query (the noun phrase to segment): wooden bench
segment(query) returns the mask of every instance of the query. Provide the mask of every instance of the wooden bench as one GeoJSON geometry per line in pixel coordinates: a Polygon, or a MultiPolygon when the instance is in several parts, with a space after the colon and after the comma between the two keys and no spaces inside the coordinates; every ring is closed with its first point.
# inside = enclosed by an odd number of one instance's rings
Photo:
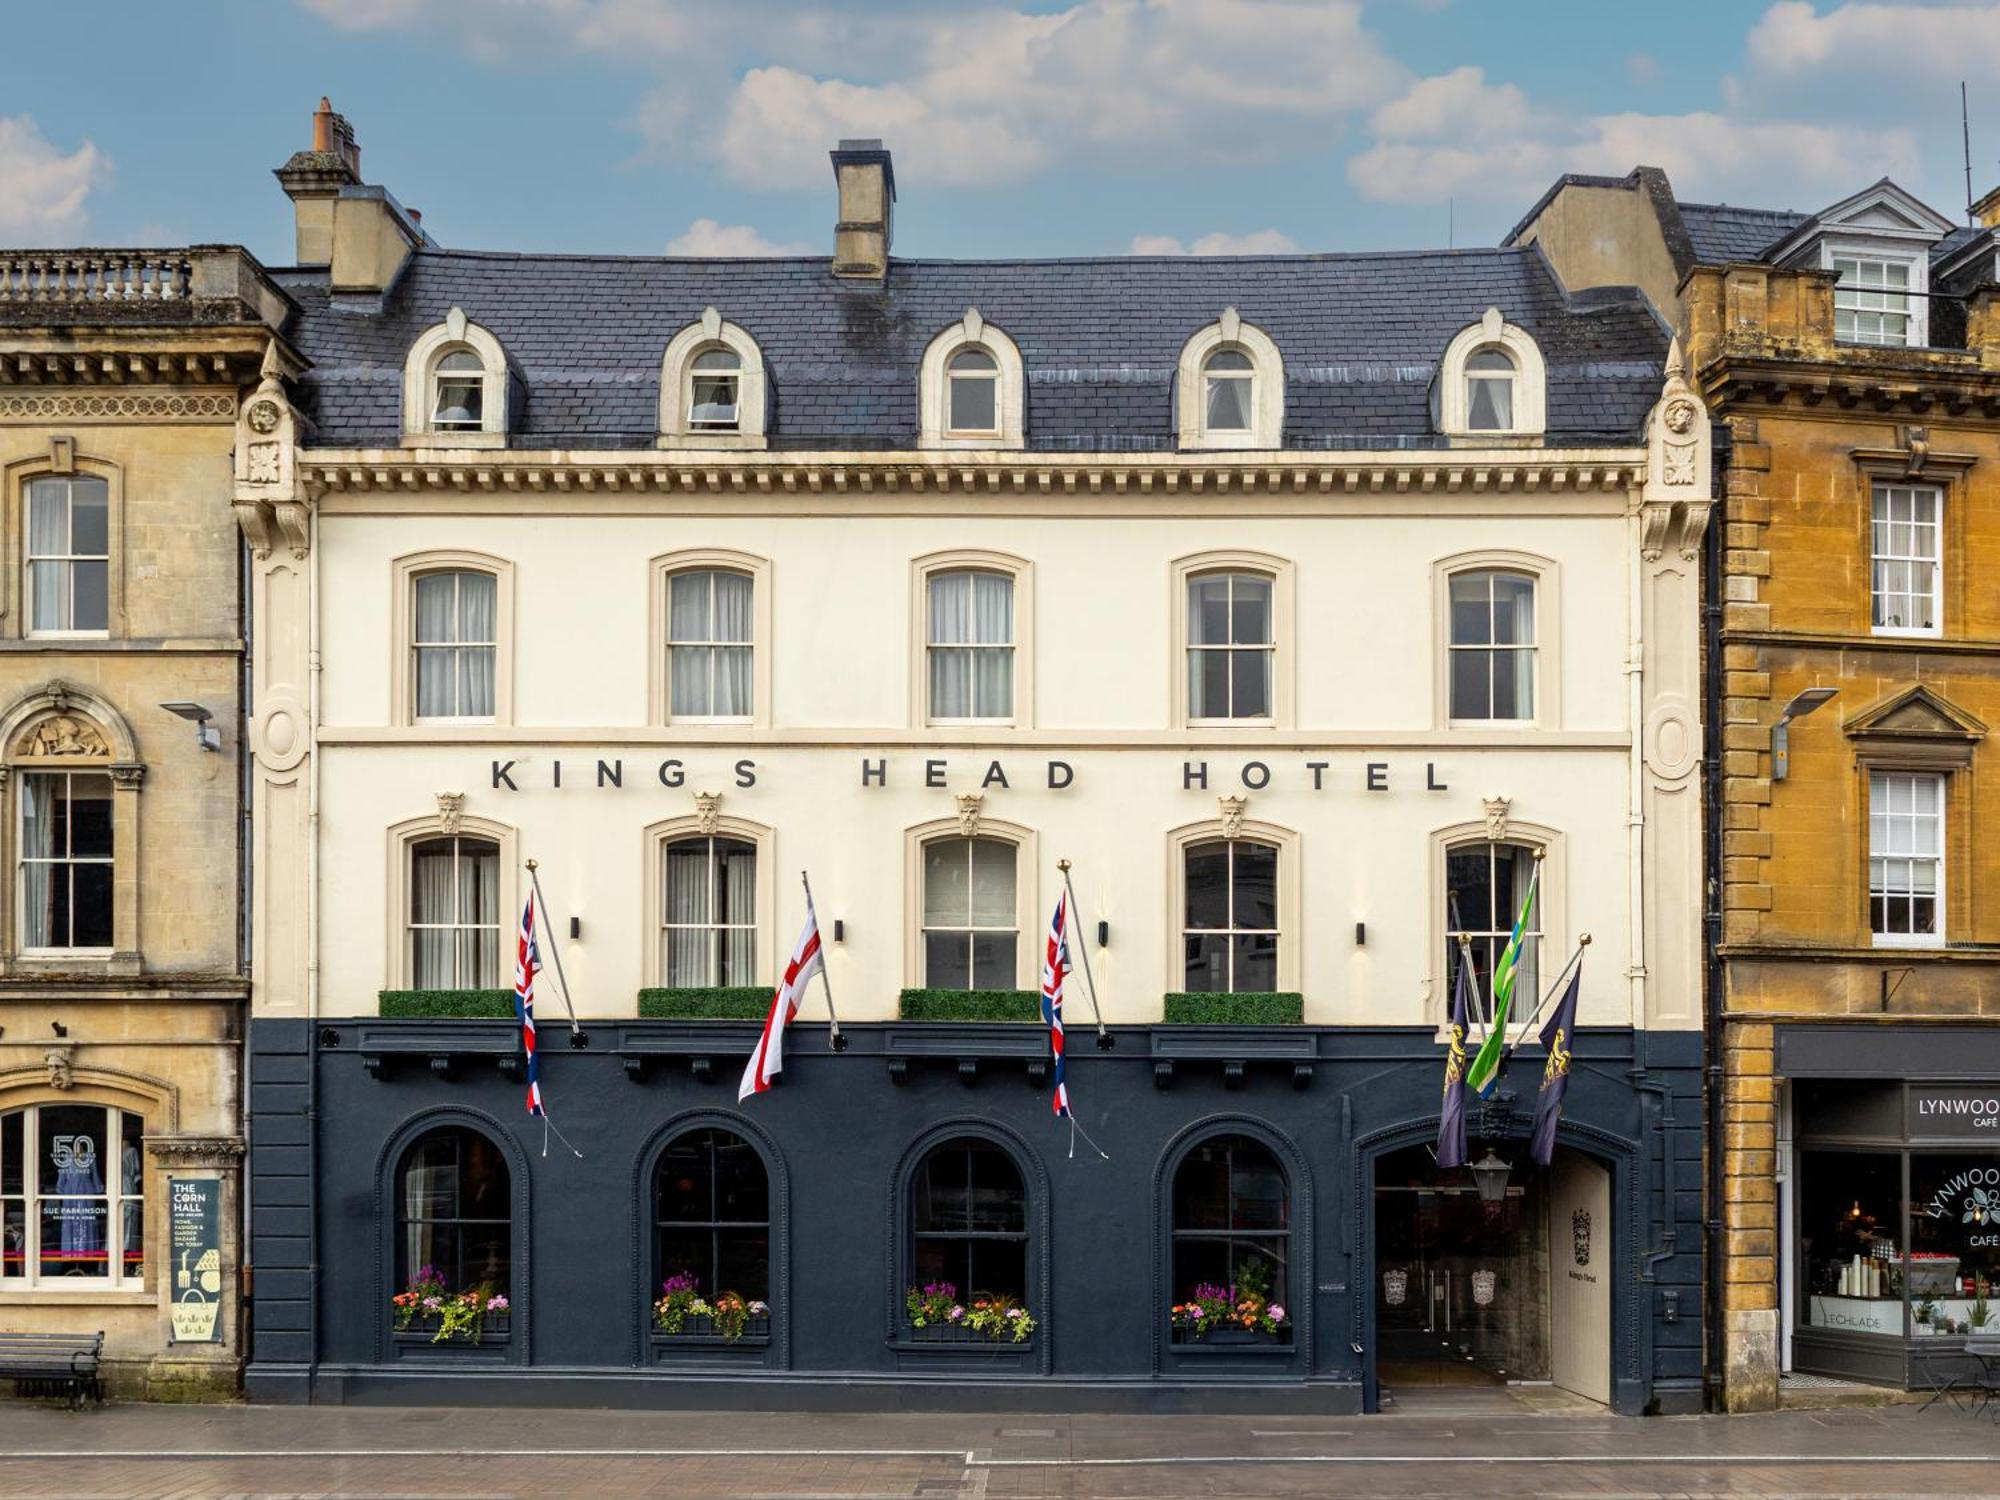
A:
{"type": "Polygon", "coordinates": [[[104,1333],[37,1333],[0,1331],[0,1377],[14,1380],[16,1396],[66,1396],[73,1407],[80,1407],[86,1398],[103,1399],[99,1373],[104,1333]]]}

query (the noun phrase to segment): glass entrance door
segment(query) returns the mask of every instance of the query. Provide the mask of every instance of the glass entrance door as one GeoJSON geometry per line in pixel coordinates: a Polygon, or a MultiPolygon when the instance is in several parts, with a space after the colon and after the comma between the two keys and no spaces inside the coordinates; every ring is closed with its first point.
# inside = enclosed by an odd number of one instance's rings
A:
{"type": "Polygon", "coordinates": [[[1518,1162],[1501,1200],[1482,1202],[1467,1171],[1439,1172],[1423,1147],[1386,1156],[1377,1165],[1374,1199],[1378,1379],[1383,1386],[1489,1385],[1509,1380],[1541,1380],[1549,1377],[1547,1242],[1541,1169],[1518,1162]]]}

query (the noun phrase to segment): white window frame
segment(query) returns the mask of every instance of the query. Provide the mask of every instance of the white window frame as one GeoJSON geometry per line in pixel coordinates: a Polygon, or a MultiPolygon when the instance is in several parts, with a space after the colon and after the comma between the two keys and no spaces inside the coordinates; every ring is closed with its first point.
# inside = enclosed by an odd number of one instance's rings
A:
{"type": "Polygon", "coordinates": [[[1820,260],[1821,268],[1839,274],[1841,261],[1853,261],[1859,266],[1901,267],[1906,282],[1902,290],[1856,285],[1847,289],[1851,299],[1903,297],[1906,337],[1900,341],[1873,337],[1842,337],[1839,330],[1842,311],[1874,315],[1889,309],[1860,307],[1842,308],[1842,283],[1837,281],[1833,292],[1835,341],[1844,347],[1924,347],[1929,341],[1928,254],[1846,239],[1829,239],[1822,242],[1820,260]]]}
{"type": "MultiPolygon", "coordinates": [[[[1034,720],[1034,567],[1026,558],[987,549],[963,547],[929,554],[913,559],[911,583],[911,722],[914,727],[954,728],[1032,727],[1034,720]],[[933,713],[930,698],[930,585],[934,576],[956,572],[983,572],[1007,575],[1013,582],[1013,651],[1012,713],[1003,717],[944,717],[933,713]]],[[[943,649],[955,649],[963,643],[942,643],[943,649]]]]}
{"type": "Polygon", "coordinates": [[[1168,698],[1173,726],[1181,729],[1262,731],[1293,728],[1294,707],[1296,591],[1294,565],[1290,559],[1269,553],[1232,549],[1193,553],[1174,560],[1169,570],[1170,589],[1169,616],[1173,645],[1169,666],[1168,698]],[[1195,578],[1219,573],[1265,575],[1272,583],[1272,691],[1270,716],[1259,718],[1229,719],[1193,719],[1189,676],[1192,645],[1190,625],[1190,585],[1195,578]]]}
{"type": "Polygon", "coordinates": [[[657,844],[660,901],[657,906],[656,961],[662,987],[673,985],[667,951],[670,932],[705,933],[705,981],[699,986],[673,986],[683,988],[754,987],[765,965],[760,898],[765,884],[762,844],[757,837],[718,829],[712,832],[691,831],[661,838],[657,844]],[[667,888],[666,863],[670,853],[677,846],[698,843],[705,844],[704,866],[709,887],[709,909],[712,917],[721,910],[721,869],[715,846],[720,839],[749,846],[752,860],[751,916],[748,921],[677,923],[670,920],[666,905],[667,888]],[[746,931],[751,935],[751,971],[724,984],[720,976],[723,934],[746,931]]]}
{"type": "Polygon", "coordinates": [[[1182,900],[1178,916],[1181,963],[1170,975],[1174,991],[1187,992],[1186,980],[1188,939],[1195,937],[1223,937],[1228,954],[1227,981],[1224,990],[1199,992],[1231,995],[1282,992],[1284,987],[1275,980],[1284,970],[1286,939],[1282,916],[1282,890],[1285,878],[1283,846],[1275,842],[1247,836],[1189,840],[1180,846],[1182,900]],[[1187,863],[1194,851],[1221,845],[1227,863],[1227,925],[1220,927],[1189,927],[1186,903],[1187,863]],[[1234,880],[1240,851],[1246,846],[1268,851],[1272,859],[1274,887],[1274,925],[1267,929],[1238,924],[1234,880]],[[1272,941],[1273,988],[1269,991],[1241,989],[1236,984],[1234,938],[1268,936],[1272,941]]]}
{"type": "Polygon", "coordinates": [[[422,667],[425,652],[460,654],[467,650],[490,650],[494,678],[492,695],[497,707],[500,661],[500,638],[502,631],[499,610],[500,582],[491,569],[475,567],[435,567],[411,575],[409,694],[413,721],[420,724],[489,724],[496,721],[497,714],[427,714],[422,711],[421,691],[422,667]],[[424,641],[419,636],[419,615],[414,596],[425,580],[444,577],[453,578],[454,622],[458,616],[457,603],[463,578],[470,576],[490,579],[494,587],[494,639],[486,640],[455,639],[448,641],[424,641]]]}
{"type": "Polygon", "coordinates": [[[1448,724],[1454,728],[1492,727],[1517,728],[1536,725],[1541,704],[1540,679],[1542,670],[1541,651],[1541,579],[1532,571],[1501,566],[1465,566],[1454,569],[1446,579],[1446,654],[1444,689],[1446,696],[1448,724]],[[1501,576],[1526,580],[1531,587],[1534,629],[1531,641],[1505,644],[1469,642],[1460,644],[1452,633],[1453,615],[1451,589],[1460,579],[1475,576],[1487,579],[1486,611],[1488,615],[1489,635],[1494,605],[1492,579],[1501,576]],[[1460,716],[1451,701],[1457,660],[1461,653],[1483,653],[1488,659],[1489,701],[1495,696],[1492,691],[1494,659],[1502,652],[1514,655],[1527,654],[1530,668],[1529,691],[1533,711],[1523,715],[1460,716]]]}
{"type": "MultiPolygon", "coordinates": [[[[73,955],[101,959],[116,951],[118,927],[118,822],[117,785],[106,768],[83,765],[57,765],[46,769],[15,767],[14,774],[18,784],[14,798],[15,898],[16,931],[22,936],[21,955],[30,959],[73,955]],[[25,941],[29,930],[25,868],[31,862],[26,853],[27,783],[33,778],[62,779],[66,785],[80,775],[102,779],[107,795],[105,799],[112,821],[113,852],[106,856],[76,856],[67,852],[57,857],[32,862],[49,866],[52,872],[82,865],[103,865],[111,871],[111,941],[97,946],[55,945],[31,945],[25,941]]],[[[75,927],[74,903],[71,899],[71,933],[75,927]]]]}
{"type": "Polygon", "coordinates": [[[512,967],[505,939],[510,927],[504,864],[508,852],[504,843],[488,833],[462,828],[449,834],[441,829],[415,835],[405,842],[406,879],[401,917],[403,966],[407,987],[470,990],[512,987],[512,967]],[[459,973],[456,937],[452,943],[454,978],[461,982],[446,986],[419,985],[415,955],[418,931],[450,933],[493,931],[495,950],[494,979],[492,985],[468,984],[459,973]],[[414,911],[416,885],[415,858],[421,845],[446,841],[452,842],[453,921],[417,923],[414,911]],[[494,924],[467,923],[455,919],[462,906],[459,895],[465,857],[462,845],[472,842],[491,846],[496,864],[495,897],[497,905],[494,924]]]}
{"type": "MultiPolygon", "coordinates": [[[[1040,956],[1036,940],[1045,936],[1047,913],[1041,909],[1037,834],[1031,827],[982,815],[972,821],[972,836],[1013,844],[1015,851],[1016,926],[1015,973],[1016,989],[1032,989],[1038,982],[1040,956]]],[[[904,832],[904,988],[927,988],[925,961],[925,901],[926,849],[932,843],[967,838],[967,822],[962,817],[944,817],[908,827],[904,832]]]]}
{"type": "Polygon", "coordinates": [[[1435,392],[1438,429],[1460,446],[1542,436],[1546,432],[1547,373],[1537,341],[1522,328],[1506,320],[1498,307],[1489,307],[1478,321],[1461,330],[1447,346],[1441,358],[1435,392]],[[1504,430],[1471,428],[1466,363],[1472,355],[1487,349],[1497,349],[1511,357],[1515,367],[1512,425],[1504,430]]]}
{"type": "Polygon", "coordinates": [[[1563,641],[1561,567],[1554,559],[1525,551],[1491,548],[1461,552],[1432,561],[1434,612],[1434,728],[1471,735],[1507,735],[1562,727],[1563,641]],[[1459,719],[1451,716],[1451,676],[1452,656],[1451,579],[1466,572],[1507,572],[1529,576],[1535,582],[1535,715],[1528,719],[1459,719]]]}
{"type": "MultiPolygon", "coordinates": [[[[933,835],[923,842],[918,870],[918,987],[958,989],[936,983],[928,972],[929,940],[933,934],[948,934],[965,940],[969,978],[974,974],[972,943],[981,934],[1005,934],[1012,937],[1014,982],[1002,989],[1018,990],[1032,987],[1022,967],[1021,885],[1024,879],[1018,842],[980,827],[970,834],[959,831],[933,835]],[[977,843],[1008,850],[1013,862],[1015,918],[1006,925],[974,923],[970,906],[970,873],[973,848],[977,843]],[[933,926],[928,923],[927,884],[930,852],[937,847],[962,844],[967,866],[968,909],[966,926],[952,924],[933,926]]],[[[976,985],[967,985],[968,991],[981,988],[976,985]]]]}
{"type": "Polygon", "coordinates": [[[30,475],[23,481],[21,530],[23,621],[25,636],[36,639],[107,639],[113,610],[112,529],[114,518],[111,480],[101,474],[77,471],[65,474],[43,473],[30,475]],[[30,519],[36,489],[60,484],[63,488],[66,524],[71,549],[61,553],[40,554],[32,550],[32,527],[30,519]],[[71,573],[71,624],[39,629],[33,623],[36,616],[36,563],[62,563],[71,573]],[[103,486],[105,507],[105,550],[102,554],[74,552],[74,489],[80,480],[103,486]],[[105,569],[105,623],[102,627],[78,628],[74,625],[74,568],[78,562],[103,561],[105,569]]]}
{"type": "Polygon", "coordinates": [[[1313,1003],[1312,993],[1304,981],[1305,940],[1301,909],[1300,836],[1296,830],[1268,822],[1246,819],[1228,822],[1215,818],[1174,828],[1166,835],[1166,906],[1162,928],[1164,936],[1164,973],[1171,978],[1167,990],[1179,992],[1185,976],[1186,854],[1191,846],[1226,840],[1239,840],[1275,847],[1278,855],[1276,993],[1304,993],[1309,1012],[1313,1003]]]}
{"type": "Polygon", "coordinates": [[[700,319],[677,332],[664,349],[661,370],[658,447],[665,449],[760,450],[767,448],[767,404],[768,378],[759,344],[745,328],[724,318],[713,305],[704,309],[700,319]],[[702,354],[720,349],[734,353],[738,357],[736,426],[726,429],[694,425],[691,416],[693,362],[702,354]]]}
{"type": "MultiPolygon", "coordinates": [[[[1018,614],[1019,600],[1012,571],[969,567],[939,567],[928,570],[924,577],[924,686],[927,721],[934,724],[1005,725],[1014,723],[1014,701],[1017,692],[1018,632],[1013,626],[1018,614]],[[938,583],[946,578],[983,576],[1004,579],[1009,593],[1009,638],[1005,641],[941,641],[932,639],[932,610],[929,597],[938,583]],[[974,663],[987,653],[1005,653],[1009,663],[1007,713],[954,715],[942,714],[931,698],[931,663],[940,652],[966,653],[974,663]]],[[[976,622],[968,622],[968,630],[976,628],[976,622]]]]}
{"type": "Polygon", "coordinates": [[[504,448],[509,426],[510,376],[505,351],[493,333],[468,320],[462,309],[453,306],[445,320],[419,335],[407,351],[404,370],[403,439],[404,447],[469,448],[504,448]],[[435,424],[438,366],[446,355],[464,350],[480,360],[483,386],[479,429],[437,429],[435,424]]]}
{"type": "Polygon", "coordinates": [[[740,356],[725,346],[713,346],[698,351],[691,362],[686,395],[687,422],[691,432],[734,435],[740,430],[741,410],[742,362],[740,356]],[[727,405],[729,416],[725,419],[696,416],[700,404],[696,399],[696,386],[703,381],[726,383],[729,393],[727,405]],[[713,356],[720,356],[730,361],[727,365],[704,365],[713,356]]]}
{"type": "MultiPolygon", "coordinates": [[[[1949,821],[1949,776],[1943,772],[1915,771],[1879,766],[1869,768],[1867,822],[1867,868],[1868,923],[1874,948],[1939,948],[1947,946],[1949,821]],[[1935,869],[1935,931],[1930,933],[1903,933],[1875,931],[1873,905],[1878,891],[1874,871],[1877,859],[1933,862],[1935,869]],[[1936,855],[1930,856],[1877,851],[1875,838],[1876,798],[1890,780],[1931,783],[1937,790],[1935,819],[1936,855]]],[[[1915,891],[1913,886],[1893,894],[1883,887],[1884,897],[1910,900],[1915,891]]],[[[1907,821],[1916,822],[1916,814],[1910,814],[1907,821]]],[[[1885,820],[1893,815],[1883,811],[1885,820]]]]}
{"type": "MultiPolygon", "coordinates": [[[[1878,636],[1939,637],[1942,633],[1946,493],[1944,487],[1936,484],[1899,483],[1881,478],[1870,479],[1869,553],[1870,559],[1869,605],[1871,633],[1878,636]],[[1884,563],[1917,564],[1928,562],[1931,567],[1930,626],[1895,626],[1876,623],[1884,593],[1878,586],[1878,571],[1884,563]],[[1899,524],[1929,530],[1934,549],[1930,557],[1881,551],[1876,540],[1880,528],[1899,524]],[[1877,511],[1885,502],[1892,504],[1898,495],[1911,499],[1930,498],[1933,519],[1925,524],[1914,520],[1899,523],[1882,519],[1877,511]]],[[[1922,595],[1909,594],[1902,597],[1918,598],[1922,595]]]]}
{"type": "Polygon", "coordinates": [[[643,984],[655,988],[669,987],[665,964],[666,850],[669,845],[701,837],[729,838],[753,845],[756,851],[755,896],[756,925],[754,975],[745,984],[761,987],[775,983],[776,967],[789,957],[789,949],[774,955],[774,913],[777,907],[775,833],[766,825],[730,815],[691,813],[666,819],[645,828],[642,841],[643,868],[636,875],[644,894],[645,908],[654,924],[652,939],[644,945],[643,984]]]}
{"type": "MultiPolygon", "coordinates": [[[[759,579],[755,570],[720,564],[688,564],[663,574],[665,638],[662,643],[665,672],[663,691],[668,723],[749,724],[757,721],[757,696],[759,689],[757,640],[760,602],[758,598],[759,579]],[[717,650],[738,648],[750,652],[751,705],[748,712],[737,714],[698,713],[680,714],[673,711],[673,675],[676,650],[681,648],[717,650]],[[726,575],[747,580],[751,590],[749,638],[741,641],[726,641],[715,638],[715,592],[711,581],[707,638],[682,640],[673,635],[672,591],[677,581],[685,577],[726,575]]],[[[710,676],[710,705],[714,703],[714,677],[710,676]]]]}
{"type": "Polygon", "coordinates": [[[1021,352],[1009,334],[987,322],[976,307],[969,307],[961,319],[936,335],[925,348],[919,369],[919,447],[937,449],[1018,450],[1025,447],[1025,377],[1021,352]],[[950,428],[950,360],[965,348],[977,345],[993,357],[998,367],[995,429],[978,432],[959,432],[950,428]]]}
{"type": "Polygon", "coordinates": [[[1188,722],[1191,726],[1272,725],[1277,721],[1279,661],[1278,629],[1279,581],[1277,574],[1266,568],[1218,567],[1187,572],[1183,585],[1183,685],[1188,706],[1188,722]],[[1202,642],[1194,641],[1195,609],[1193,594],[1196,584],[1216,577],[1229,580],[1229,614],[1233,636],[1235,586],[1240,579],[1263,582],[1269,597],[1268,640],[1262,643],[1202,642]],[[1196,715],[1194,711],[1193,669],[1198,654],[1227,653],[1230,658],[1231,702],[1238,655],[1264,654],[1268,665],[1267,712],[1257,715],[1196,715]]]}
{"type": "Polygon", "coordinates": [[[1175,392],[1178,442],[1181,450],[1234,450],[1277,451],[1283,447],[1285,390],[1284,363],[1278,346],[1266,332],[1241,318],[1234,306],[1225,308],[1217,321],[1191,334],[1181,351],[1175,392]],[[1209,431],[1207,424],[1207,364],[1211,355],[1228,348],[1245,355],[1251,362],[1251,420],[1247,430],[1209,431]]]}
{"type": "Polygon", "coordinates": [[[0,1200],[7,1204],[22,1203],[26,1233],[22,1273],[10,1276],[0,1258],[0,1291],[33,1291],[54,1296],[72,1295],[84,1298],[109,1291],[144,1291],[148,1266],[145,1250],[145,1221],[152,1216],[147,1194],[149,1172],[143,1144],[146,1128],[144,1112],[118,1103],[87,1097],[72,1100],[43,1098],[0,1110],[0,1117],[18,1115],[22,1118],[22,1194],[0,1200]],[[116,1169],[117,1177],[106,1175],[106,1192],[94,1195],[42,1194],[39,1190],[40,1111],[51,1106],[101,1109],[107,1114],[105,1167],[116,1169]],[[69,1276],[43,1277],[39,1267],[40,1204],[48,1199],[104,1200],[107,1210],[105,1230],[108,1275],[103,1277],[69,1276]],[[137,1195],[121,1191],[126,1114],[140,1118],[140,1186],[137,1195]],[[125,1275],[124,1204],[137,1201],[141,1206],[141,1273],[137,1276],[125,1275]]]}
{"type": "Polygon", "coordinates": [[[944,406],[945,436],[956,439],[989,439],[1001,432],[1001,372],[996,359],[978,344],[964,343],[955,348],[946,360],[944,406]],[[957,421],[957,399],[961,387],[975,382],[990,387],[989,398],[993,413],[992,421],[984,426],[963,425],[957,421]],[[970,365],[965,363],[969,354],[988,361],[983,365],[970,365]]]}
{"type": "MultiPolygon", "coordinates": [[[[1496,839],[1489,837],[1451,841],[1444,849],[1444,879],[1440,897],[1445,907],[1440,916],[1444,934],[1445,951],[1433,961],[1449,964],[1446,970],[1447,1015],[1459,957],[1457,940],[1461,935],[1474,944],[1496,941],[1494,966],[1506,941],[1511,937],[1513,916],[1502,912],[1490,913],[1496,922],[1505,921],[1497,930],[1478,926],[1455,928],[1451,923],[1449,871],[1451,858],[1475,849],[1485,852],[1490,881],[1496,850],[1534,850],[1536,842],[1515,835],[1496,839]]],[[[1536,898],[1523,939],[1532,938],[1535,956],[1533,970],[1539,982],[1551,977],[1542,963],[1550,949],[1544,932],[1547,889],[1538,883],[1536,898]]],[[[1474,1020],[1491,1020],[1491,992],[1475,987],[1475,1005],[1479,1008],[1474,1020]]],[[[1541,997],[1535,993],[1522,1004],[1522,996],[1516,994],[1512,1014],[1516,1020],[1529,1012],[1541,997]]]]}
{"type": "Polygon", "coordinates": [[[508,725],[513,719],[514,565],[510,560],[490,554],[461,550],[433,550],[398,557],[391,566],[392,609],[391,722],[401,728],[431,731],[455,725],[508,725]],[[483,572],[495,577],[495,618],[493,714],[466,718],[417,716],[416,590],[419,577],[444,572],[483,572]]]}

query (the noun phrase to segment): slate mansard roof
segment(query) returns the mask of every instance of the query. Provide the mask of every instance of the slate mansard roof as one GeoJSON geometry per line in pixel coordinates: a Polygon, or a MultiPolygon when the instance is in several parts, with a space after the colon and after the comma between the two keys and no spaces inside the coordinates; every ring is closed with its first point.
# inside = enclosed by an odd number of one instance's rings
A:
{"type": "Polygon", "coordinates": [[[1729,205],[1682,202],[1678,204],[1680,216],[1700,262],[1708,265],[1758,261],[1775,245],[1808,220],[1809,215],[1793,211],[1749,208],[1729,205]]]}
{"type": "Polygon", "coordinates": [[[420,249],[376,310],[335,307],[323,268],[274,273],[302,309],[290,336],[312,363],[302,390],[321,447],[397,446],[401,439],[401,374],[409,345],[455,306],[501,341],[526,390],[508,441],[516,448],[646,448],[657,440],[661,359],[668,341],[712,305],[759,341],[768,375],[768,433],[772,449],[910,449],[918,442],[918,372],[925,345],[972,307],[1018,342],[1025,368],[1027,448],[1045,451],[1161,451],[1175,448],[1174,384],[1183,343],[1230,307],[1277,342],[1286,366],[1284,446],[1290,450],[1442,447],[1431,416],[1432,378],[1451,338],[1491,307],[1532,334],[1548,367],[1548,445],[1636,444],[1663,377],[1668,335],[1648,304],[1629,288],[1566,295],[1540,251],[1531,247],[1379,254],[1009,261],[894,260],[884,283],[835,279],[825,258],[710,260],[529,255],[420,249]]]}

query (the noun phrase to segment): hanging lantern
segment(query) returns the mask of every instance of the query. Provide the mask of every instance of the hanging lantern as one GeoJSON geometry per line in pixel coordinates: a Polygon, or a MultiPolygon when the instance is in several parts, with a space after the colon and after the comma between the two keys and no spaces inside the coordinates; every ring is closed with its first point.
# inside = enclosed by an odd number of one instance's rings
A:
{"type": "Polygon", "coordinates": [[[1511,1169],[1510,1164],[1499,1158],[1489,1146],[1481,1159],[1473,1164],[1470,1169],[1480,1200],[1485,1203],[1503,1202],[1511,1169]]]}

